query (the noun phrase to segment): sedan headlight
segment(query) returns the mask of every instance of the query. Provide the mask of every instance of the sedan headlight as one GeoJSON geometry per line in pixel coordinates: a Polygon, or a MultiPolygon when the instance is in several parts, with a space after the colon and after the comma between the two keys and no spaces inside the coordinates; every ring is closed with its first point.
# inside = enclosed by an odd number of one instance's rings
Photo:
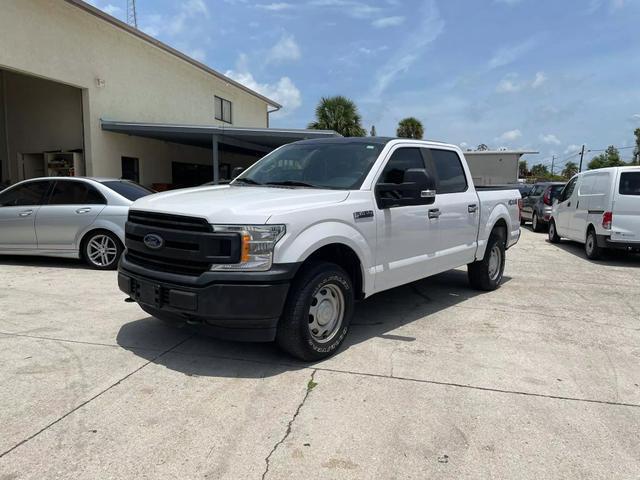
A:
{"type": "Polygon", "coordinates": [[[239,271],[266,271],[271,268],[273,261],[273,253],[275,245],[282,237],[285,233],[286,229],[284,225],[213,225],[214,232],[235,232],[239,234],[241,239],[241,248],[240,263],[234,264],[213,264],[210,270],[239,271]]]}

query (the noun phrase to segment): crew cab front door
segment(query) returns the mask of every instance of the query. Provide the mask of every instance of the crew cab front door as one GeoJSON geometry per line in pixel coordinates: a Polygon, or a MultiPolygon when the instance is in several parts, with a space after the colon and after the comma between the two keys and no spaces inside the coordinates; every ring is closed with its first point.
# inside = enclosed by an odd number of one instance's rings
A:
{"type": "Polygon", "coordinates": [[[51,181],[41,180],[33,180],[7,189],[0,194],[0,250],[23,250],[36,249],[37,243],[35,228],[35,218],[45,196],[51,185],[51,181]]]}
{"type": "MultiPolygon", "coordinates": [[[[439,208],[437,196],[435,201],[429,205],[408,205],[382,209],[377,214],[377,263],[375,282],[375,290],[380,291],[411,282],[432,274],[431,262],[435,256],[438,243],[438,233],[437,212],[439,208]]],[[[425,169],[425,160],[420,148],[398,146],[390,155],[376,183],[381,184],[402,184],[405,180],[405,175],[408,169],[425,169]]]]}

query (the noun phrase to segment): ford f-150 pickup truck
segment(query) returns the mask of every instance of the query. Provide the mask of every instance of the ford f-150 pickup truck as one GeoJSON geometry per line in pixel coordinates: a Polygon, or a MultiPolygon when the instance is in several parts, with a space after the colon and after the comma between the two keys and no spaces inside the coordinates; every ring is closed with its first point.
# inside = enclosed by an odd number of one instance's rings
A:
{"type": "Polygon", "coordinates": [[[299,359],[314,361],[335,353],[347,334],[356,300],[466,264],[471,285],[482,290],[495,290],[502,280],[506,250],[517,242],[519,235],[518,189],[507,187],[475,189],[463,152],[457,146],[427,141],[369,137],[297,141],[274,150],[227,185],[191,188],[152,195],[136,201],[130,209],[126,230],[126,250],[119,263],[118,287],[153,317],[220,337],[256,341],[276,341],[280,347],[299,359]]]}

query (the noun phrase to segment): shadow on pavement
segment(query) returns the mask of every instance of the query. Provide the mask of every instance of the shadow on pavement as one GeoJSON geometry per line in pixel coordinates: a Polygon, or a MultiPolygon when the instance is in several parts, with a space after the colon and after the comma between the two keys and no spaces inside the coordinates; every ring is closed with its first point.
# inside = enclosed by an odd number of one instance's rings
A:
{"type": "Polygon", "coordinates": [[[0,257],[0,265],[13,265],[27,267],[65,268],[74,269],[90,269],[81,259],[36,256],[8,255],[0,257]]]}
{"type": "Polygon", "coordinates": [[[598,260],[590,260],[586,257],[584,245],[570,240],[562,240],[561,243],[555,244],[551,244],[562,250],[586,261],[599,265],[636,268],[640,267],[640,254],[619,250],[610,249],[605,251],[601,258],[598,260]]]}
{"type": "MultiPolygon", "coordinates": [[[[189,375],[208,376],[228,376],[254,378],[277,375],[282,372],[311,367],[315,364],[298,361],[279,350],[274,343],[248,343],[225,341],[199,335],[193,335],[186,329],[171,328],[153,317],[145,317],[122,326],[117,336],[117,343],[122,347],[142,357],[169,368],[189,375]],[[142,344],[145,337],[161,338],[167,336],[167,344],[177,344],[182,339],[189,339],[168,353],[157,358],[160,351],[141,349],[135,346],[142,344]],[[228,360],[247,361],[246,366],[239,366],[236,362],[229,364],[228,360]]],[[[466,271],[453,270],[378,294],[357,304],[355,314],[348,334],[343,345],[337,355],[341,355],[348,348],[375,337],[408,342],[416,338],[389,333],[420,318],[429,321],[429,316],[474,297],[487,293],[471,289],[468,283],[466,271]]],[[[508,282],[511,278],[504,276],[503,284],[508,282]]]]}

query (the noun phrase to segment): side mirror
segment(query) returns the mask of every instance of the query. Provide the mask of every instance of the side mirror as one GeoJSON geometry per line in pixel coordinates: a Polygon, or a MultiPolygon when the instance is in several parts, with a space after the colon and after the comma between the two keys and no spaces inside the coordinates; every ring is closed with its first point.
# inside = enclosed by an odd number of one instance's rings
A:
{"type": "Polygon", "coordinates": [[[398,184],[392,183],[380,183],[376,185],[375,190],[376,201],[379,209],[383,209],[403,206],[420,205],[427,205],[435,202],[436,192],[434,179],[430,177],[425,169],[416,169],[405,170],[404,175],[403,183],[398,184]]]}
{"type": "Polygon", "coordinates": [[[245,168],[241,167],[235,167],[232,171],[231,178],[234,179],[244,172],[245,168]]]}

